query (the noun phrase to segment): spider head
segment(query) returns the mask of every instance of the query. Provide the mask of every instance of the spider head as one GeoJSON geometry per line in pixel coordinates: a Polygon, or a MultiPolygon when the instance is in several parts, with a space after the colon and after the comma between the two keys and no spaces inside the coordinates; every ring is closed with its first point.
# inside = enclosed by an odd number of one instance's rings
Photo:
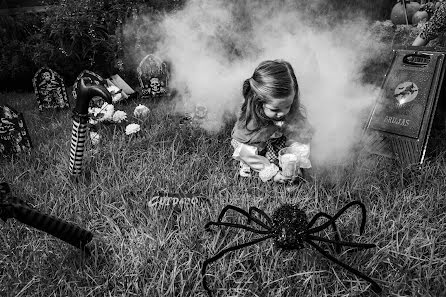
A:
{"type": "Polygon", "coordinates": [[[304,236],[303,232],[307,229],[308,221],[307,217],[304,211],[300,209],[295,205],[288,204],[284,204],[274,211],[272,216],[273,224],[273,230],[275,241],[276,246],[280,248],[288,250],[295,249],[302,249],[304,246],[304,241],[303,243],[304,236]]]}

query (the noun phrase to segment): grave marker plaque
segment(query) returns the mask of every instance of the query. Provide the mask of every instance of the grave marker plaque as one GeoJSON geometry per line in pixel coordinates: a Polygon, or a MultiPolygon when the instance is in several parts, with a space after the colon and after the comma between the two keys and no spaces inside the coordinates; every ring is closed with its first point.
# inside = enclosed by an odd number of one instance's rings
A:
{"type": "Polygon", "coordinates": [[[169,73],[167,68],[167,64],[157,57],[155,55],[149,54],[142,60],[137,68],[138,79],[140,84],[142,95],[141,97],[145,99],[161,97],[168,93],[168,85],[169,73]]]}
{"type": "Polygon", "coordinates": [[[47,109],[62,109],[69,108],[69,101],[67,95],[66,90],[63,79],[59,74],[51,69],[46,67],[41,67],[35,74],[33,78],[33,84],[38,105],[40,111],[47,109]]]}
{"type": "Polygon", "coordinates": [[[393,50],[393,60],[384,80],[381,93],[372,111],[366,130],[366,137],[367,147],[370,152],[399,160],[404,165],[423,163],[430,133],[437,106],[438,100],[444,100],[441,95],[445,69],[445,51],[428,48],[412,47],[407,47],[393,50]]]}
{"type": "Polygon", "coordinates": [[[5,106],[0,106],[0,157],[5,157],[9,156],[14,155],[21,152],[28,151],[32,148],[31,140],[22,114],[16,111],[8,105],[3,105],[5,106]]]}

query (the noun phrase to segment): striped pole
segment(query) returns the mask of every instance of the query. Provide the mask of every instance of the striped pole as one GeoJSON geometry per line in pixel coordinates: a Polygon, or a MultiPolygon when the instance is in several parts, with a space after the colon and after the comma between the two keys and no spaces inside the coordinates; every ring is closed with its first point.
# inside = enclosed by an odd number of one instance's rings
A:
{"type": "Polygon", "coordinates": [[[42,213],[35,209],[24,201],[16,197],[9,195],[9,184],[2,182],[4,183],[0,183],[0,218],[5,221],[10,218],[14,218],[19,221],[27,225],[35,228],[52,235],[80,249],[85,249],[85,246],[92,240],[93,236],[91,232],[56,217],[42,213]]]}
{"type": "Polygon", "coordinates": [[[73,121],[71,142],[69,171],[72,176],[78,176],[82,171],[82,166],[86,140],[88,117],[88,109],[91,99],[96,96],[102,97],[107,103],[112,104],[112,99],[111,95],[103,85],[90,85],[86,86],[83,77],[78,81],[76,106],[73,111],[73,121]]]}
{"type": "Polygon", "coordinates": [[[70,165],[69,170],[72,175],[79,175],[81,172],[84,152],[87,130],[87,124],[73,119],[72,136],[71,140],[70,157],[70,165]]]}

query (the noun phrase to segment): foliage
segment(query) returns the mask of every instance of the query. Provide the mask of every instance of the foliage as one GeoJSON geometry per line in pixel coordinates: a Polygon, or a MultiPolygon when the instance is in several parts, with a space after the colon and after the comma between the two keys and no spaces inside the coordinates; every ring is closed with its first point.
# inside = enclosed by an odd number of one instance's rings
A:
{"type": "Polygon", "coordinates": [[[39,30],[40,22],[39,18],[31,14],[26,15],[10,16],[2,16],[0,19],[0,48],[2,49],[0,52],[0,90],[13,90],[22,89],[24,81],[31,81],[33,74],[37,70],[32,61],[29,55],[31,49],[28,43],[30,37],[39,30]]]}
{"type": "MultiPolygon", "coordinates": [[[[9,16],[0,22],[0,29],[3,34],[0,39],[3,51],[0,57],[0,65],[4,66],[0,72],[0,82],[18,80],[26,83],[26,89],[31,89],[31,79],[35,71],[42,66],[47,66],[59,72],[65,79],[67,85],[71,85],[78,74],[85,69],[92,70],[105,77],[109,76],[119,71],[126,71],[121,63],[125,55],[124,51],[136,45],[127,42],[127,48],[123,48],[122,24],[139,13],[156,13],[177,8],[182,4],[183,0],[167,1],[156,0],[152,1],[136,0],[129,1],[119,0],[104,0],[100,1],[88,0],[60,0],[58,4],[52,6],[47,12],[39,14],[24,14],[16,16],[9,16]]],[[[6,82],[1,89],[7,89],[12,86],[6,82]]],[[[55,1],[47,0],[43,3],[50,4],[55,1]]],[[[19,87],[15,84],[12,89],[19,87]]]]}

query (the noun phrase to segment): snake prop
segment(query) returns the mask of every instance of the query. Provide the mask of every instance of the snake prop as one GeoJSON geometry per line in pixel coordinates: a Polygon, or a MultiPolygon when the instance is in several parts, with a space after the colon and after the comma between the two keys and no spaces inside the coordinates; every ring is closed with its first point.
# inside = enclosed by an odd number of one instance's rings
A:
{"type": "Polygon", "coordinates": [[[92,233],[77,226],[55,217],[41,213],[25,202],[18,198],[10,195],[10,188],[8,184],[3,181],[0,185],[0,217],[5,223],[8,218],[13,218],[27,225],[35,228],[52,235],[88,253],[88,250],[85,246],[94,238],[92,233]]]}
{"type": "Polygon", "coordinates": [[[112,104],[112,96],[105,86],[101,85],[85,85],[85,81],[82,77],[77,83],[77,98],[75,107],[73,111],[73,121],[70,154],[70,162],[69,171],[72,176],[78,176],[81,172],[84,153],[87,130],[88,118],[88,110],[89,104],[93,97],[97,96],[103,98],[107,103],[112,104]]]}
{"type": "Polygon", "coordinates": [[[253,245],[273,237],[276,247],[286,250],[300,250],[304,248],[306,243],[310,245],[327,258],[352,273],[370,283],[373,291],[379,294],[382,290],[376,282],[361,272],[342,262],[330,254],[315,242],[320,242],[331,243],[335,245],[337,252],[340,252],[342,246],[352,247],[362,249],[376,248],[375,244],[341,241],[339,235],[336,225],[336,220],[348,209],[356,205],[360,207],[362,212],[362,218],[360,228],[360,235],[364,232],[366,220],[366,209],[363,203],[358,201],[352,201],[346,205],[333,216],[323,212],[319,212],[309,221],[304,211],[300,210],[297,205],[287,204],[283,205],[276,209],[271,217],[259,208],[251,207],[247,211],[232,205],[225,206],[221,212],[216,222],[208,222],[205,226],[206,231],[210,231],[210,226],[222,226],[243,229],[263,236],[249,242],[230,247],[222,250],[212,257],[204,261],[201,271],[203,288],[207,291],[208,295],[212,297],[212,293],[207,284],[206,273],[207,266],[221,258],[227,253],[253,245]],[[222,221],[229,210],[234,211],[246,217],[247,221],[247,225],[222,221]],[[330,225],[335,233],[334,240],[314,235],[330,227],[330,225]],[[324,218],[328,220],[316,227],[316,223],[319,218],[324,218]],[[257,226],[251,226],[250,222],[254,222],[257,226]]]}

